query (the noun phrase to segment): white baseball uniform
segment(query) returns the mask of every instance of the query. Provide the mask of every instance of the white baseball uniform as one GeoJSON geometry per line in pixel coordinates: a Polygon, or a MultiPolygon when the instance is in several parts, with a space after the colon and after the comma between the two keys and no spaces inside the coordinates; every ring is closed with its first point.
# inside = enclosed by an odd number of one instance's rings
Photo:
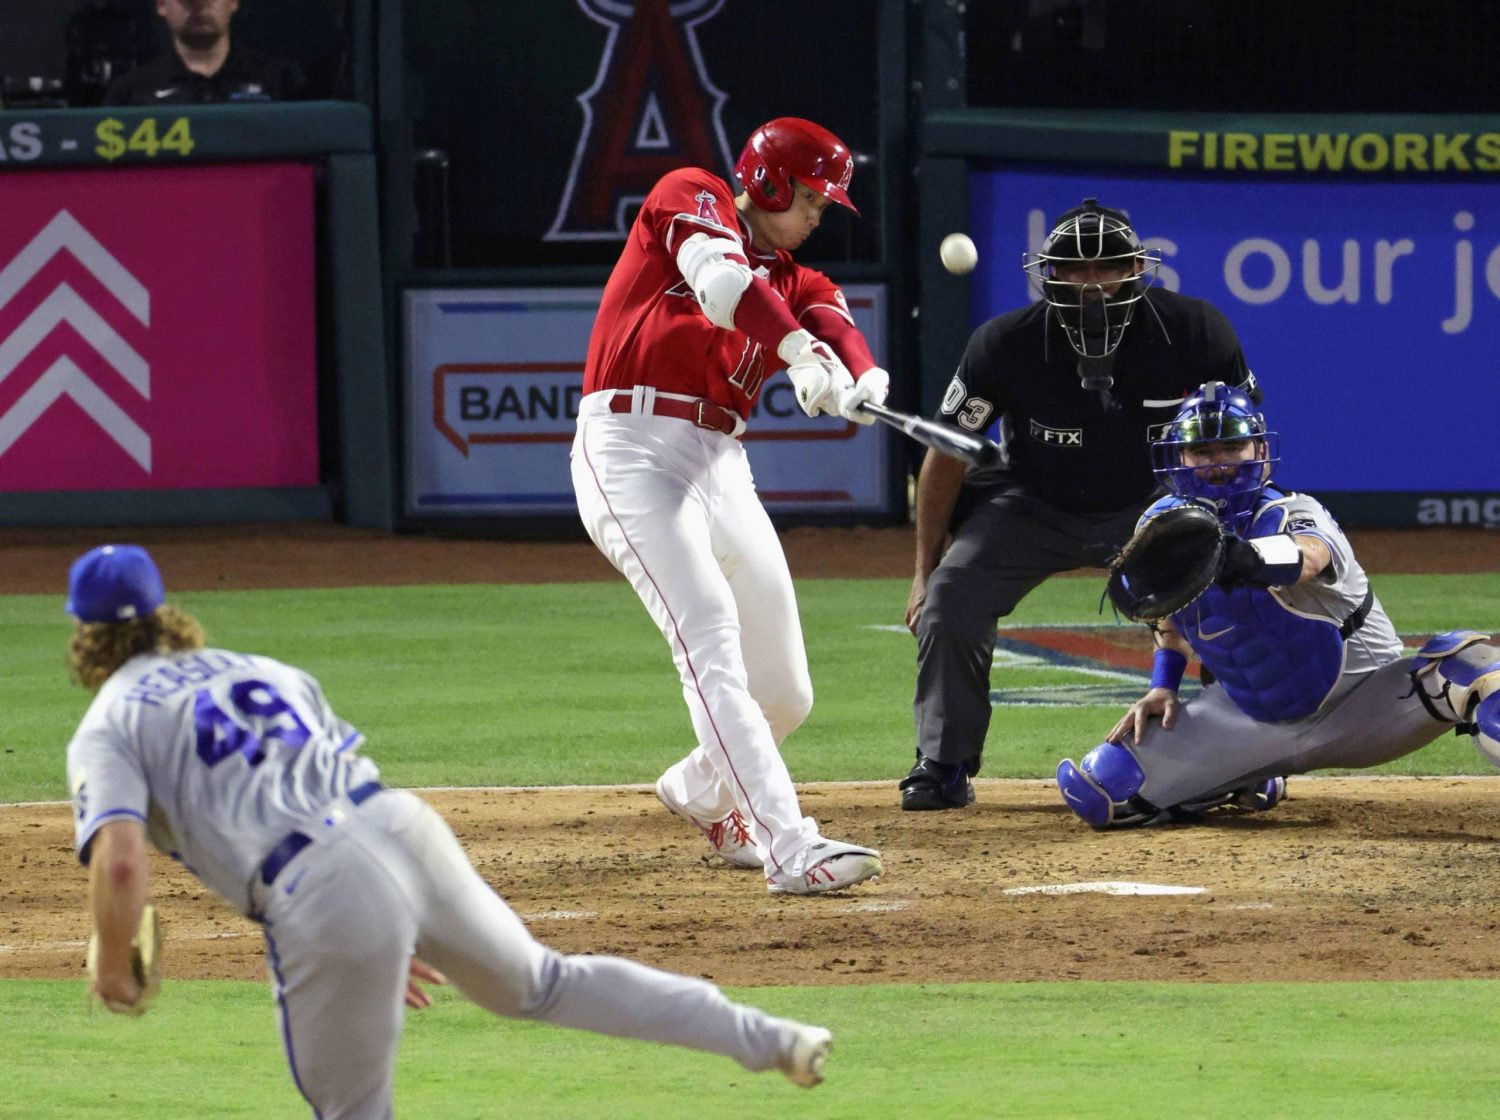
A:
{"type": "MultiPolygon", "coordinates": [[[[735,812],[744,819],[770,884],[795,884],[833,851],[873,852],[822,840],[815,819],[804,817],[778,746],[807,717],[813,697],[793,586],[779,539],[757,495],[746,453],[738,438],[766,376],[781,364],[774,350],[739,330],[723,329],[709,322],[675,261],[683,241],[699,232],[717,239],[768,285],[794,318],[862,350],[840,291],[825,275],[795,264],[788,253],[757,252],[727,182],[704,171],[686,168],[663,177],[644,202],[605,292],[593,331],[571,467],[580,516],[594,543],[628,579],[670,646],[698,742],[694,750],[665,774],[658,788],[697,822],[721,822],[735,812]]],[[[872,364],[865,350],[850,367],[862,371],[872,364]]]]}
{"type": "Polygon", "coordinates": [[[410,960],[415,955],[439,968],[467,998],[497,1014],[690,1047],[731,1057],[753,1071],[784,1067],[797,1025],[728,1001],[714,985],[611,957],[561,954],[536,942],[513,911],[480,878],[442,818],[417,795],[380,786],[376,764],[356,751],[363,737],[335,715],[317,682],[304,672],[265,657],[206,649],[130,659],[102,685],[68,748],[68,771],[76,812],[76,847],[84,863],[99,826],[122,817],[140,821],[153,845],[179,861],[236,910],[262,924],[288,1064],[299,1089],[320,1118],[378,1118],[392,1115],[392,1079],[410,960]]]}

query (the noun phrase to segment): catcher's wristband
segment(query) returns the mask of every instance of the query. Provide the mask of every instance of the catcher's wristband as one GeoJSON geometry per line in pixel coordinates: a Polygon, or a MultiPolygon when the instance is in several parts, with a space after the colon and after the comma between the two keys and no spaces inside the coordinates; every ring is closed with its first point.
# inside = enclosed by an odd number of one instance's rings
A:
{"type": "Polygon", "coordinates": [[[1181,652],[1165,647],[1158,647],[1155,651],[1153,662],[1153,671],[1150,683],[1151,688],[1165,688],[1175,693],[1179,690],[1187,665],[1187,659],[1181,652]]]}

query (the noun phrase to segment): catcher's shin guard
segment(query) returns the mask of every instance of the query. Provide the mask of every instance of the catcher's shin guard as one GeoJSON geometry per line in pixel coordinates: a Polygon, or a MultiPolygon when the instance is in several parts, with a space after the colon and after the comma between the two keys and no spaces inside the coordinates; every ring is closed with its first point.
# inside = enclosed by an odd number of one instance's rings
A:
{"type": "Polygon", "coordinates": [[[1500,650],[1486,643],[1489,636],[1472,631],[1450,631],[1432,637],[1419,651],[1412,670],[1414,688],[1428,710],[1437,719],[1458,724],[1457,732],[1473,734],[1477,750],[1494,765],[1500,766],[1500,650]]]}
{"type": "Polygon", "coordinates": [[[1107,741],[1088,753],[1078,765],[1068,758],[1059,763],[1055,777],[1060,793],[1070,809],[1093,828],[1124,827],[1146,823],[1157,818],[1161,811],[1137,796],[1146,776],[1128,748],[1107,741]]]}

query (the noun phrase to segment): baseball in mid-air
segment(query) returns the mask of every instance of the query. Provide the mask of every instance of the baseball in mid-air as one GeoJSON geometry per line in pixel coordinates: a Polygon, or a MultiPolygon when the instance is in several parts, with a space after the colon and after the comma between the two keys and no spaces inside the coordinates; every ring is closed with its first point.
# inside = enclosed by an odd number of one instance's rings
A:
{"type": "Polygon", "coordinates": [[[956,275],[963,275],[972,271],[977,264],[978,256],[975,244],[968,235],[961,233],[951,233],[942,240],[939,250],[941,262],[947,271],[956,275]]]}

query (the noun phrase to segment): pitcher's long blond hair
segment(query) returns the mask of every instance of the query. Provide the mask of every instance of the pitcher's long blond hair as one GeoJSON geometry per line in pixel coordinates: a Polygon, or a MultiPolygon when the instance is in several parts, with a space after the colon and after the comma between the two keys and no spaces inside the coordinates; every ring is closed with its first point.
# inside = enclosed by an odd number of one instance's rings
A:
{"type": "Polygon", "coordinates": [[[96,691],[121,665],[140,653],[166,653],[204,648],[205,632],[196,618],[171,603],[165,603],[155,611],[143,617],[119,622],[77,623],[68,651],[68,666],[72,680],[87,689],[96,691]]]}

